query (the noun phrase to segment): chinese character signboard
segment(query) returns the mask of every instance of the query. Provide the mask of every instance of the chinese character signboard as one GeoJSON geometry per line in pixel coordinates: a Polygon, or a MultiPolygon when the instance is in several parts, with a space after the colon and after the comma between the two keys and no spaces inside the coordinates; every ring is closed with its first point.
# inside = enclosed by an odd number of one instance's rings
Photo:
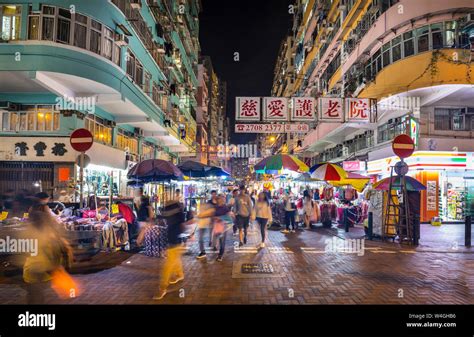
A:
{"type": "Polygon", "coordinates": [[[264,97],[264,121],[288,121],[288,99],[281,97],[264,97]]]}
{"type": "Polygon", "coordinates": [[[315,113],[316,103],[314,98],[310,97],[296,97],[292,98],[291,121],[303,121],[310,122],[315,121],[315,113]]]}
{"type": "Polygon", "coordinates": [[[369,99],[347,98],[345,99],[346,107],[346,121],[351,122],[364,122],[368,123],[371,122],[371,103],[369,99]]]}
{"type": "Polygon", "coordinates": [[[261,115],[260,106],[260,97],[236,97],[236,120],[241,121],[260,121],[260,113],[261,115]]]}
{"type": "Polygon", "coordinates": [[[329,98],[323,97],[325,98],[319,98],[319,120],[327,122],[344,122],[343,105],[343,98],[329,98]]]}

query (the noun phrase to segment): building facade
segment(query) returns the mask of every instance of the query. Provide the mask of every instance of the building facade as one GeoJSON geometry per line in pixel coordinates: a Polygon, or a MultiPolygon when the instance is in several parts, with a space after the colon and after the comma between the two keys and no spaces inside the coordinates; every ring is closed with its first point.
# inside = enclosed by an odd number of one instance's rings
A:
{"type": "Polygon", "coordinates": [[[471,74],[474,67],[472,63],[474,35],[474,5],[471,1],[455,0],[449,2],[438,0],[358,0],[312,1],[298,1],[298,13],[295,17],[299,32],[295,37],[295,70],[297,76],[290,95],[301,96],[347,98],[369,98],[377,100],[375,117],[370,123],[346,122],[319,123],[303,140],[303,154],[312,156],[313,163],[327,161],[339,163],[346,161],[361,161],[361,172],[371,175],[374,181],[390,174],[390,168],[396,160],[391,149],[391,141],[397,134],[406,133],[412,135],[417,150],[409,162],[411,174],[430,188],[422,193],[421,216],[423,221],[429,221],[432,217],[440,216],[445,220],[461,220],[464,216],[464,210],[471,208],[474,196],[472,154],[474,150],[474,89],[471,74]]]}
{"type": "Polygon", "coordinates": [[[180,157],[195,151],[197,127],[196,120],[197,69],[199,50],[199,0],[174,1],[160,0],[117,0],[103,1],[103,6],[97,6],[96,2],[59,0],[39,1],[0,1],[0,112],[1,116],[0,141],[0,190],[24,188],[31,189],[31,185],[40,183],[42,189],[54,194],[63,189],[73,189],[77,176],[76,153],[69,145],[69,136],[74,129],[87,128],[93,133],[94,145],[87,153],[90,163],[86,170],[87,181],[95,190],[110,182],[112,174],[116,193],[125,193],[125,177],[128,166],[143,159],[160,158],[177,162],[180,157]],[[12,176],[14,170],[18,176],[12,176]]]}

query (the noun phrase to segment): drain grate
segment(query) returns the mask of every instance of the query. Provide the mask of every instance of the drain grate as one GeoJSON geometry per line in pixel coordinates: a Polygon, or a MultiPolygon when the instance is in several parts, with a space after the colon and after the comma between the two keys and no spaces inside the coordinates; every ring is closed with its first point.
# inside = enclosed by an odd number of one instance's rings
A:
{"type": "Polygon", "coordinates": [[[241,266],[241,273],[244,274],[272,274],[274,273],[274,269],[272,265],[273,264],[261,263],[243,263],[241,266]]]}

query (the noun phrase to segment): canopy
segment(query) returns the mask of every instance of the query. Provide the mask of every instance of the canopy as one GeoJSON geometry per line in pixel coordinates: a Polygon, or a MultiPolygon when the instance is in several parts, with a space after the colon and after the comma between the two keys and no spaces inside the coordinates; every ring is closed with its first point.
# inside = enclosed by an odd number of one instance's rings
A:
{"type": "Polygon", "coordinates": [[[289,171],[298,172],[308,172],[309,169],[307,165],[296,157],[291,155],[283,154],[278,154],[276,155],[270,156],[263,159],[258,163],[254,167],[256,173],[273,174],[280,174],[285,170],[289,171]]]}
{"type": "Polygon", "coordinates": [[[348,174],[347,172],[347,178],[343,179],[339,181],[329,181],[327,182],[336,187],[344,186],[348,186],[349,185],[355,188],[358,192],[362,192],[365,187],[370,180],[370,178],[368,177],[363,176],[359,174],[349,172],[348,174]]]}
{"type": "Polygon", "coordinates": [[[334,182],[343,180],[347,178],[347,172],[337,165],[329,163],[325,163],[317,165],[311,167],[316,169],[311,173],[311,177],[315,179],[334,182]]]}
{"type": "Polygon", "coordinates": [[[177,166],[182,172],[185,175],[192,178],[200,178],[205,177],[207,176],[207,172],[209,171],[211,167],[203,164],[199,162],[189,160],[177,166]]]}
{"type": "Polygon", "coordinates": [[[156,182],[172,180],[180,180],[183,178],[183,174],[180,169],[170,162],[164,160],[156,159],[149,159],[140,162],[133,166],[129,171],[126,178],[133,180],[139,180],[146,183],[151,182],[156,182]]]}
{"type": "Polygon", "coordinates": [[[223,176],[227,177],[231,174],[221,168],[216,166],[210,166],[209,171],[208,169],[206,177],[215,176],[221,177],[223,176]]]}
{"type": "MultiPolygon", "coordinates": [[[[394,176],[392,177],[385,178],[374,184],[373,188],[377,190],[384,190],[388,191],[390,187],[390,179],[392,182],[392,190],[400,190],[401,180],[401,176],[394,176]]],[[[406,187],[408,191],[417,191],[426,190],[426,186],[421,183],[417,180],[409,176],[405,176],[406,187]]]]}

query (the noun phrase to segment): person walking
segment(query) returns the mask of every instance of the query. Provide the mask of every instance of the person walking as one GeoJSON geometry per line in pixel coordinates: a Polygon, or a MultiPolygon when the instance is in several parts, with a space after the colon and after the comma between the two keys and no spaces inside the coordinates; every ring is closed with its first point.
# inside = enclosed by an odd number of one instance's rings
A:
{"type": "Polygon", "coordinates": [[[260,228],[261,235],[262,241],[260,245],[260,249],[265,247],[265,240],[266,236],[267,224],[272,223],[272,212],[269,201],[265,193],[261,192],[258,196],[258,198],[255,204],[254,209],[255,218],[260,228]]]}
{"type": "MultiPolygon", "coordinates": [[[[239,194],[239,190],[238,189],[234,189],[232,192],[232,196],[229,201],[228,204],[228,206],[233,213],[235,214],[235,208],[236,200],[239,194]]],[[[234,236],[237,234],[238,228],[237,224],[236,219],[234,219],[233,228],[233,234],[234,236]]]]}
{"type": "Polygon", "coordinates": [[[150,203],[149,197],[143,194],[140,199],[139,208],[137,212],[137,218],[136,218],[138,225],[138,234],[136,242],[139,245],[144,242],[144,238],[146,230],[151,226],[152,226],[154,221],[155,215],[154,211],[150,203]]]}
{"type": "Polygon", "coordinates": [[[310,229],[311,219],[311,218],[313,214],[314,203],[309,193],[305,193],[303,200],[303,213],[304,219],[305,229],[310,229]]]}
{"type": "Polygon", "coordinates": [[[37,246],[35,254],[30,254],[26,259],[23,268],[23,279],[26,284],[27,296],[27,304],[44,304],[44,293],[46,289],[50,287],[54,277],[55,272],[69,269],[72,263],[72,249],[69,244],[63,237],[59,231],[55,218],[48,212],[37,210],[33,210],[29,215],[27,230],[23,237],[30,237],[37,240],[37,246]]]}
{"type": "Polygon", "coordinates": [[[174,200],[168,201],[159,217],[165,219],[167,226],[167,237],[168,241],[167,256],[165,263],[163,267],[158,291],[153,298],[155,300],[161,300],[167,293],[168,286],[172,285],[184,280],[184,274],[181,257],[185,250],[182,243],[183,226],[195,221],[192,219],[185,223],[185,216],[183,207],[178,201],[174,200]]]}
{"type": "MultiPolygon", "coordinates": [[[[211,198],[206,202],[209,204],[214,208],[217,206],[217,197],[218,199],[217,191],[215,190],[211,190],[211,198]]],[[[209,247],[213,247],[215,251],[216,250],[218,249],[215,247],[215,243],[213,239],[214,239],[212,235],[213,230],[212,225],[213,227],[213,222],[211,221],[209,225],[210,226],[209,231],[210,235],[209,242],[209,247]]]]}
{"type": "Polygon", "coordinates": [[[252,210],[252,202],[249,196],[246,192],[246,188],[242,185],[239,189],[241,193],[237,196],[235,206],[237,226],[239,231],[239,247],[240,247],[247,243],[247,235],[249,224],[250,217],[252,210]]]}
{"type": "Polygon", "coordinates": [[[204,237],[207,231],[212,238],[212,233],[210,233],[211,227],[211,219],[215,212],[215,207],[211,203],[207,202],[202,204],[201,203],[197,217],[198,218],[197,223],[198,228],[199,244],[200,252],[196,259],[201,259],[206,257],[205,247],[204,242],[204,237]]]}
{"type": "Polygon", "coordinates": [[[230,208],[225,204],[225,195],[220,195],[217,200],[217,206],[216,206],[213,220],[214,224],[213,228],[214,232],[213,234],[214,238],[219,240],[219,252],[216,262],[222,262],[225,249],[226,238],[228,227],[233,223],[230,208]]]}
{"type": "Polygon", "coordinates": [[[296,223],[295,218],[296,206],[294,200],[293,195],[290,189],[291,188],[288,188],[283,197],[284,206],[285,212],[285,219],[286,229],[282,231],[282,232],[286,234],[292,232],[294,233],[296,230],[296,223]]]}

